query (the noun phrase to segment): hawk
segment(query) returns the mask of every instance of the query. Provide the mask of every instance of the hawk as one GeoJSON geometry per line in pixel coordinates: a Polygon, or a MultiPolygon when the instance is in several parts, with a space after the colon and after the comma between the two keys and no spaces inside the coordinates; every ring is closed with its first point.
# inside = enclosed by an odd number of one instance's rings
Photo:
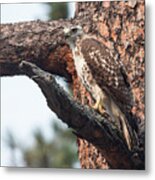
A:
{"type": "Polygon", "coordinates": [[[95,104],[91,106],[97,110],[101,113],[107,112],[110,116],[113,122],[119,122],[119,126],[122,130],[128,147],[130,150],[132,147],[132,134],[127,117],[134,103],[133,97],[130,84],[127,76],[126,71],[122,63],[117,59],[113,55],[107,47],[93,36],[84,33],[81,26],[73,26],[68,28],[64,28],[64,32],[66,40],[72,51],[75,67],[77,74],[81,81],[84,86],[91,95],[95,102],[95,104]]]}

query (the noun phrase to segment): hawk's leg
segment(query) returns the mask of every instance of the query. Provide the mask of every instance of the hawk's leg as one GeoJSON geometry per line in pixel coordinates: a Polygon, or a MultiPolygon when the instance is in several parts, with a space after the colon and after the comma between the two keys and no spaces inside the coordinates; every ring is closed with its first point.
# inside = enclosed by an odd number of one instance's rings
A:
{"type": "Polygon", "coordinates": [[[103,101],[100,96],[98,96],[94,105],[91,105],[92,108],[99,111],[100,114],[104,114],[106,111],[106,109],[103,105],[103,101]]]}

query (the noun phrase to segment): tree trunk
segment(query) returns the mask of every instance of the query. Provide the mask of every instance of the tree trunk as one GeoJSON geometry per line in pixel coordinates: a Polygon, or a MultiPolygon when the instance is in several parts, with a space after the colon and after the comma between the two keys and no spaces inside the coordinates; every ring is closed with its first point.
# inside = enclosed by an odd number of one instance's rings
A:
{"type": "MultiPolygon", "coordinates": [[[[139,169],[144,169],[144,117],[145,119],[144,110],[144,74],[145,70],[144,57],[144,23],[145,15],[144,13],[145,5],[143,0],[139,1],[134,0],[132,1],[118,1],[88,2],[76,3],[76,14],[74,19],[70,20],[63,20],[48,22],[43,22],[39,21],[35,22],[20,23],[12,25],[2,25],[1,30],[2,31],[0,40],[1,42],[0,47],[1,55],[0,53],[1,76],[14,75],[25,73],[19,67],[20,62],[24,60],[35,63],[37,65],[42,69],[54,74],[60,75],[68,79],[68,81],[72,83],[73,94],[75,99],[85,105],[90,105],[91,99],[89,94],[80,82],[75,71],[74,65],[71,52],[64,40],[63,33],[63,27],[75,24],[81,24],[85,32],[97,36],[97,38],[113,52],[118,55],[120,61],[122,61],[126,68],[131,82],[136,103],[131,112],[137,117],[139,126],[138,137],[139,144],[138,155],[143,162],[139,167],[133,166],[139,169]]],[[[79,157],[82,168],[99,168],[103,169],[114,168],[123,168],[119,165],[124,163],[119,161],[118,157],[117,159],[118,165],[113,166],[113,162],[108,159],[107,151],[103,153],[101,149],[93,143],[82,138],[78,138],[79,157]]],[[[117,157],[116,151],[109,149],[109,154],[117,157]]],[[[131,168],[129,165],[124,168],[131,168]]]]}
{"type": "MultiPolygon", "coordinates": [[[[131,111],[143,122],[139,122],[140,124],[144,122],[144,75],[145,71],[144,56],[144,9],[144,1],[140,1],[118,2],[113,1],[111,2],[106,1],[104,2],[78,3],[76,11],[76,19],[83,19],[82,23],[87,32],[91,32],[93,34],[98,34],[98,38],[102,38],[104,44],[113,51],[119,55],[120,59],[126,67],[128,74],[132,84],[135,101],[135,105],[131,111]]],[[[93,145],[85,140],[78,139],[79,154],[79,158],[81,163],[82,168],[101,168],[105,169],[109,168],[108,164],[105,159],[100,153],[93,145]]],[[[87,98],[90,98],[84,88],[76,78],[73,78],[73,85],[74,93],[75,97],[79,99],[83,103],[88,104],[90,100],[87,98]]]]}

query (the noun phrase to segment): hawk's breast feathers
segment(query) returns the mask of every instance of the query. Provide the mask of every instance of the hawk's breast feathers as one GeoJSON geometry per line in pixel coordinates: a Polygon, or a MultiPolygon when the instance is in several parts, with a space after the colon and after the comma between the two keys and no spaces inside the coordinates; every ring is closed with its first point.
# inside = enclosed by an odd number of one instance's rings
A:
{"type": "Polygon", "coordinates": [[[119,60],[116,60],[106,47],[100,42],[93,38],[84,38],[80,40],[76,43],[75,49],[75,53],[74,55],[76,60],[75,61],[78,65],[77,67],[79,72],[79,76],[88,76],[87,74],[89,74],[91,80],[93,85],[95,85],[95,83],[99,86],[101,90],[107,93],[118,105],[122,111],[128,111],[133,105],[133,98],[130,86],[130,84],[127,77],[126,72],[124,67],[119,60]],[[84,72],[81,71],[83,70],[84,72]]]}
{"type": "Polygon", "coordinates": [[[87,35],[83,32],[82,27],[71,27],[65,29],[64,32],[68,43],[72,51],[73,55],[74,62],[78,77],[81,79],[82,83],[85,87],[90,93],[96,102],[93,108],[98,109],[100,113],[104,113],[104,109],[110,116],[112,121],[116,123],[118,128],[122,131],[126,140],[129,149],[131,149],[133,144],[134,139],[134,133],[132,133],[130,126],[129,117],[130,111],[133,105],[133,98],[131,89],[125,69],[123,65],[119,59],[114,57],[110,50],[98,40],[90,35],[87,35]]]}

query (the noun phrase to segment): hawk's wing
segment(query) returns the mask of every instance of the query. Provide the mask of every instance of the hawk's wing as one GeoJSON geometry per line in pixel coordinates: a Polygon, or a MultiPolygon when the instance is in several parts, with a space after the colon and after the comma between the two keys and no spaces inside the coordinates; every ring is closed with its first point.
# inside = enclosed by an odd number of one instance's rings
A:
{"type": "Polygon", "coordinates": [[[93,76],[100,88],[110,95],[115,102],[120,108],[123,112],[126,112],[130,110],[133,105],[133,98],[131,90],[130,84],[127,77],[126,72],[122,64],[116,60],[114,58],[107,48],[100,42],[92,38],[88,38],[81,41],[81,51],[84,58],[93,76]]]}

